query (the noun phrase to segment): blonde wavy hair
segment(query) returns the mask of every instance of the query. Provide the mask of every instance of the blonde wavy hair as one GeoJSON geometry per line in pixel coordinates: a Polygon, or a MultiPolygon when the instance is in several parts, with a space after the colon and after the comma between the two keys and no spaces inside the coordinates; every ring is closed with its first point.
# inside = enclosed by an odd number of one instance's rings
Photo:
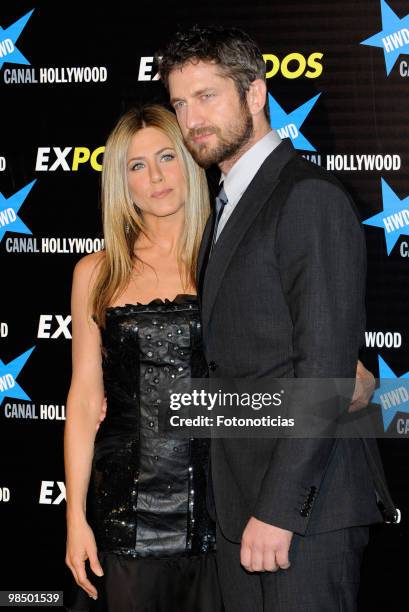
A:
{"type": "Polygon", "coordinates": [[[196,286],[195,276],[198,253],[203,232],[210,210],[207,183],[204,170],[197,165],[184,144],[180,129],[174,114],[160,105],[146,105],[136,109],[131,109],[120,118],[107,140],[102,169],[101,197],[103,230],[105,246],[105,257],[101,258],[95,280],[90,295],[90,307],[94,321],[103,328],[105,324],[105,310],[125,289],[129,283],[137,256],[134,252],[135,242],[141,232],[145,233],[143,218],[131,199],[127,177],[127,153],[133,135],[138,131],[147,127],[154,127],[166,134],[171,141],[181,164],[186,183],[186,199],[184,213],[184,225],[178,245],[178,258],[179,270],[183,287],[196,286]]]}

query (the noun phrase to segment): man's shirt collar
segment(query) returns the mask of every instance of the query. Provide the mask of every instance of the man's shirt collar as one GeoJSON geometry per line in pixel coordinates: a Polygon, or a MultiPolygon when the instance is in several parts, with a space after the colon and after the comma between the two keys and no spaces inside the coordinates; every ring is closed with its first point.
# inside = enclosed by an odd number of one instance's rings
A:
{"type": "Polygon", "coordinates": [[[270,154],[280,143],[281,139],[276,131],[272,129],[239,158],[226,175],[222,174],[220,180],[224,182],[224,189],[229,203],[237,202],[245,191],[264,161],[270,154]]]}

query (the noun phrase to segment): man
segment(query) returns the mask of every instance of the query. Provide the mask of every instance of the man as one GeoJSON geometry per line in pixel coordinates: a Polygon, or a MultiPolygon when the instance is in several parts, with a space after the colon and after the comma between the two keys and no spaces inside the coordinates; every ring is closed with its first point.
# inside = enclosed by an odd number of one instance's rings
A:
{"type": "MultiPolygon", "coordinates": [[[[348,195],[334,177],[299,157],[288,138],[282,141],[270,127],[266,99],[265,66],[261,53],[250,37],[235,28],[196,28],[177,34],[158,59],[161,77],[167,87],[185,140],[196,161],[206,168],[216,163],[222,172],[223,186],[205,231],[198,263],[198,281],[201,301],[204,344],[211,376],[229,378],[355,378],[356,361],[364,329],[365,246],[361,226],[348,195]]],[[[360,439],[286,439],[216,439],[212,440],[210,505],[217,522],[217,541],[221,583],[227,612],[347,610],[355,610],[361,557],[368,538],[368,524],[382,521],[365,445],[360,439]]],[[[378,476],[377,495],[393,515],[394,508],[378,476]]]]}

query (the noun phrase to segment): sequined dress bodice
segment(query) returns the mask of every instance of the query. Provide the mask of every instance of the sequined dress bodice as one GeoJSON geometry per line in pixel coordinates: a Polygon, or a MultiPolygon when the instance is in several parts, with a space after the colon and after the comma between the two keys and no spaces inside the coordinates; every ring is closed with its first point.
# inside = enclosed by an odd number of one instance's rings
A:
{"type": "Polygon", "coordinates": [[[197,297],[179,294],[173,301],[155,300],[146,305],[136,304],[107,308],[106,313],[106,327],[101,329],[103,378],[107,403],[107,413],[96,434],[87,506],[99,549],[137,557],[157,557],[203,553],[215,549],[215,525],[206,511],[206,484],[209,450],[209,441],[205,439],[172,439],[161,430],[161,421],[168,408],[166,401],[173,380],[184,377],[206,377],[207,369],[202,350],[200,320],[197,297]]]}

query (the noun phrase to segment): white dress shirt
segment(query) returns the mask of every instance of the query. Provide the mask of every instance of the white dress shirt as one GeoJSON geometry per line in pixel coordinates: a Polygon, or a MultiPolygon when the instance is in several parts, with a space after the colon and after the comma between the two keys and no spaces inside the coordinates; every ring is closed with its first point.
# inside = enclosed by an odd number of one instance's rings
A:
{"type": "Polygon", "coordinates": [[[273,129],[258,141],[247,151],[241,156],[226,175],[221,175],[220,182],[224,182],[224,188],[228,201],[224,208],[222,215],[219,222],[216,238],[217,240],[226,223],[240,199],[264,161],[269,155],[280,143],[281,139],[277,132],[273,129]]]}

